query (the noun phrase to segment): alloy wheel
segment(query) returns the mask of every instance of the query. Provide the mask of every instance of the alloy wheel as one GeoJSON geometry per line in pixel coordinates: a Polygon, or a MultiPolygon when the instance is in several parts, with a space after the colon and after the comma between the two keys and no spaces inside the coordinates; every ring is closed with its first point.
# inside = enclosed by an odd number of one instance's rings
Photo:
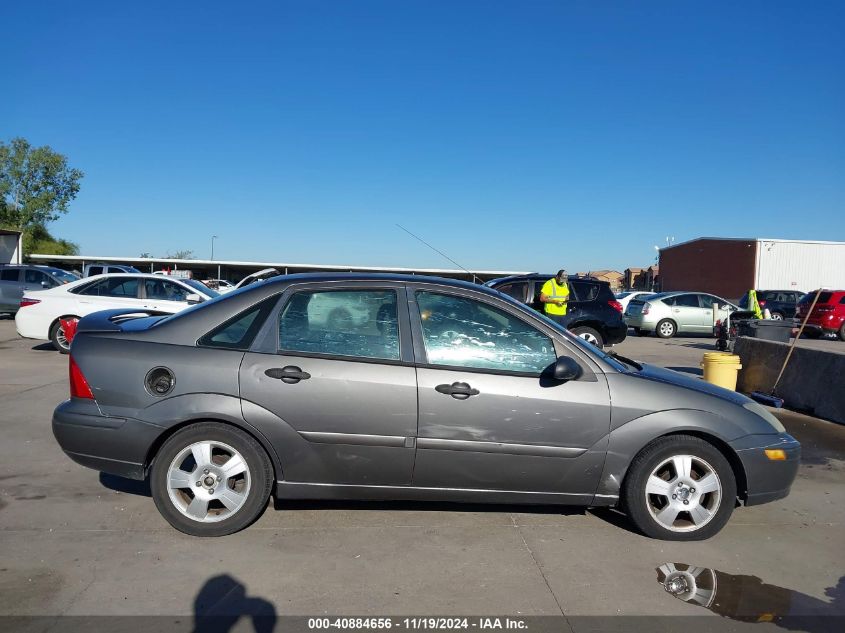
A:
{"type": "Polygon", "coordinates": [[[691,532],[699,530],[713,519],[719,509],[722,499],[722,484],[714,468],[702,458],[692,455],[676,455],[662,461],[652,472],[646,482],[645,490],[646,506],[653,519],[664,528],[674,532],[691,532]]]}
{"type": "Polygon", "coordinates": [[[203,523],[212,523],[229,518],[241,509],[249,496],[251,484],[250,470],[243,456],[230,445],[216,441],[201,441],[189,445],[179,452],[170,464],[167,473],[167,489],[170,500],[179,512],[190,519],[203,523]]]}
{"type": "Polygon", "coordinates": [[[674,325],[670,322],[666,321],[660,324],[660,334],[666,337],[671,337],[674,333],[674,325]]]}

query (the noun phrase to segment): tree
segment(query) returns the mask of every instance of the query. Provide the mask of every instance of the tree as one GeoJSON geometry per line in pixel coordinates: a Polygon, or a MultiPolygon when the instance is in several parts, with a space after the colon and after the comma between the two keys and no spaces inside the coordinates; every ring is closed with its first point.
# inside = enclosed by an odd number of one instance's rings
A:
{"type": "Polygon", "coordinates": [[[140,254],[140,258],[151,259],[153,259],[153,255],[150,253],[148,252],[144,252],[140,254]]]}
{"type": "Polygon", "coordinates": [[[168,252],[165,257],[167,259],[192,259],[194,258],[192,250],[179,250],[172,253],[168,252]]]}
{"type": "Polygon", "coordinates": [[[84,175],[82,171],[69,167],[67,157],[54,151],[48,146],[33,148],[27,140],[18,137],[12,139],[8,145],[0,141],[0,202],[5,202],[0,207],[0,223],[23,232],[36,226],[45,227],[48,222],[54,221],[67,212],[69,203],[75,198],[79,190],[79,182],[84,175]]]}
{"type": "Polygon", "coordinates": [[[51,255],[79,255],[79,245],[69,241],[53,237],[45,227],[41,225],[35,225],[25,232],[23,238],[23,247],[25,253],[37,253],[51,255]]]}

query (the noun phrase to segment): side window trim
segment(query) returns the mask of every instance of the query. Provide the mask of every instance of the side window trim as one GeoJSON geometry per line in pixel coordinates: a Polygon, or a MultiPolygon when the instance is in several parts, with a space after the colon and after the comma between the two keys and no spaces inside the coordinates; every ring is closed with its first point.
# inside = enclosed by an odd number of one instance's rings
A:
{"type": "Polygon", "coordinates": [[[268,316],[249,349],[250,352],[283,356],[309,357],[352,362],[414,366],[414,358],[408,306],[407,292],[404,285],[361,281],[345,281],[343,282],[309,282],[290,284],[281,294],[275,307],[268,316]],[[399,332],[399,348],[400,356],[398,360],[368,358],[352,356],[307,352],[278,350],[279,336],[278,326],[281,315],[293,295],[299,292],[342,291],[368,290],[375,291],[395,291],[397,296],[397,312],[399,332]]]}

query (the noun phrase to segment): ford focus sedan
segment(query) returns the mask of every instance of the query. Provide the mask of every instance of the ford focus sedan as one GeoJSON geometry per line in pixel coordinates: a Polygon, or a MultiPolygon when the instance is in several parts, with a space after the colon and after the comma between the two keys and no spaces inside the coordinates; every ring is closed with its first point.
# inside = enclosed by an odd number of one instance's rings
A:
{"type": "Polygon", "coordinates": [[[53,433],[68,456],[82,465],[128,478],[149,480],[154,502],[165,519],[178,530],[197,536],[223,536],[248,526],[265,510],[270,496],[292,499],[398,499],[619,507],[642,533],[663,540],[707,539],[724,527],[735,507],[767,502],[787,496],[798,466],[800,446],[767,410],[745,397],[690,377],[603,353],[522,304],[492,289],[453,280],[399,275],[309,274],[274,277],[167,317],[137,315],[137,309],[103,311],[81,319],[69,357],[71,397],[54,411],[53,433]]]}

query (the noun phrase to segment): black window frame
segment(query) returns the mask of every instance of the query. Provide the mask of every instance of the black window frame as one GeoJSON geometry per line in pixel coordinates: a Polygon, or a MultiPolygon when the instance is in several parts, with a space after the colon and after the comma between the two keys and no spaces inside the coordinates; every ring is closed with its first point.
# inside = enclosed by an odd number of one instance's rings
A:
{"type": "Polygon", "coordinates": [[[279,294],[275,294],[260,301],[248,307],[204,334],[196,342],[197,347],[245,352],[249,350],[254,342],[257,335],[265,325],[279,299],[279,294]],[[241,319],[249,313],[258,308],[258,314],[253,322],[247,329],[247,334],[237,343],[232,344],[210,341],[213,337],[241,319]]]}

